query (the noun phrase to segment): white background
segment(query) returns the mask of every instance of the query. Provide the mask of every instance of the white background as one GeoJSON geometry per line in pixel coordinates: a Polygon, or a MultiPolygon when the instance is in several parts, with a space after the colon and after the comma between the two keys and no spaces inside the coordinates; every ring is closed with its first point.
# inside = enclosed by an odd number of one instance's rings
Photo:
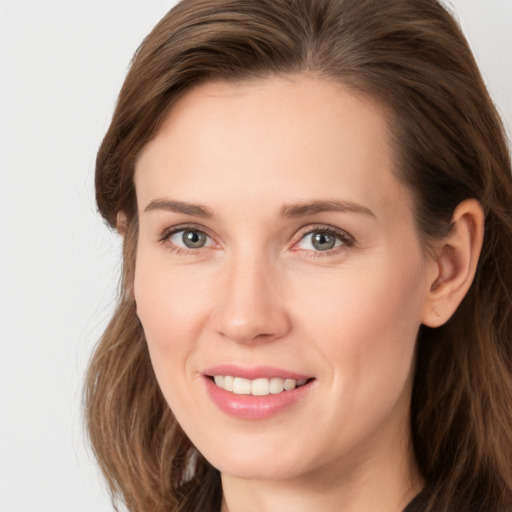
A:
{"type": "MultiPolygon", "coordinates": [[[[134,49],[174,2],[162,0],[0,0],[0,512],[104,512],[112,510],[91,456],[87,451],[81,424],[81,386],[88,357],[110,315],[115,298],[119,259],[119,240],[106,229],[95,209],[93,189],[95,152],[108,125],[116,97],[134,49]]],[[[512,121],[512,0],[451,0],[483,72],[486,81],[511,133],[512,121]]]]}

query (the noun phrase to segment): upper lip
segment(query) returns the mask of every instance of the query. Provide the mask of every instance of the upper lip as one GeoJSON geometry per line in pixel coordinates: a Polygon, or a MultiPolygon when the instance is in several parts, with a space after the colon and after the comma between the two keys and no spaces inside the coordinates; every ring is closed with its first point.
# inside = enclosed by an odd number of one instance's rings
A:
{"type": "Polygon", "coordinates": [[[222,364],[217,366],[209,367],[202,372],[204,375],[212,377],[217,375],[237,377],[253,380],[260,378],[277,378],[298,380],[311,378],[311,376],[303,374],[286,369],[269,366],[260,366],[244,367],[233,364],[222,364]]]}

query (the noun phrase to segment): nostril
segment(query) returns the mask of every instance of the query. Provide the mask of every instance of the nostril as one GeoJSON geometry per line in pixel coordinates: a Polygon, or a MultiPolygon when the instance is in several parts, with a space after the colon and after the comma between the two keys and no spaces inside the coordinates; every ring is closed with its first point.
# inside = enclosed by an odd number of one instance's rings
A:
{"type": "Polygon", "coordinates": [[[257,335],[256,334],[255,339],[262,338],[268,338],[272,336],[272,334],[268,333],[262,333],[257,335]]]}

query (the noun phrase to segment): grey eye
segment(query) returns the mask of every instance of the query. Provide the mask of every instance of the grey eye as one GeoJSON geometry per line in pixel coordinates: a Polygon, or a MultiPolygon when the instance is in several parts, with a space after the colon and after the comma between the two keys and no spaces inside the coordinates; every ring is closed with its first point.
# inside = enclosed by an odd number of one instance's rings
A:
{"type": "Polygon", "coordinates": [[[334,248],[336,241],[336,237],[331,234],[323,232],[317,232],[312,234],[311,242],[313,247],[319,251],[323,251],[328,250],[334,248]]]}
{"type": "Polygon", "coordinates": [[[204,246],[206,242],[206,236],[203,232],[187,230],[183,232],[182,239],[185,246],[189,248],[199,248],[204,246]]]}
{"type": "Polygon", "coordinates": [[[298,245],[302,249],[316,251],[326,251],[343,245],[345,242],[340,235],[334,232],[319,230],[312,231],[304,235],[298,245]]]}
{"type": "Polygon", "coordinates": [[[190,249],[197,249],[202,248],[210,244],[211,240],[203,231],[192,229],[187,229],[174,232],[169,238],[170,242],[174,245],[180,247],[190,249]]]}

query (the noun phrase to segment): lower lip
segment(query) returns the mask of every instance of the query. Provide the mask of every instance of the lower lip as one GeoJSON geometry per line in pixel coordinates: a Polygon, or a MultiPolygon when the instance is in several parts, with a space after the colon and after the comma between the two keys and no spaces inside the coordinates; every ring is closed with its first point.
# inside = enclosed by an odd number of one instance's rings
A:
{"type": "Polygon", "coordinates": [[[310,381],[303,385],[292,390],[264,396],[238,395],[218,387],[209,377],[205,377],[206,386],[209,396],[221,411],[235,417],[255,420],[269,418],[302,401],[313,385],[314,380],[310,381]]]}

